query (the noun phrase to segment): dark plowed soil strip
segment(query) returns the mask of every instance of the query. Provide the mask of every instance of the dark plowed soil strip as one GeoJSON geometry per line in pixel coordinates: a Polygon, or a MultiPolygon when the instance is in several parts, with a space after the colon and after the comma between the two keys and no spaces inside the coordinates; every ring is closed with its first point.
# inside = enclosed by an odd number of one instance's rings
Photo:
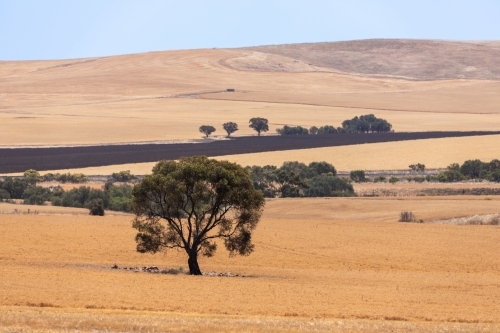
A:
{"type": "Polygon", "coordinates": [[[423,139],[500,134],[500,132],[414,132],[408,133],[354,134],[328,135],[286,136],[241,137],[230,140],[196,144],[165,144],[123,145],[55,148],[38,148],[0,149],[0,173],[22,172],[28,169],[35,169],[41,171],[132,163],[153,162],[163,159],[176,159],[180,157],[198,155],[214,156],[313,148],[386,142],[423,139]]]}

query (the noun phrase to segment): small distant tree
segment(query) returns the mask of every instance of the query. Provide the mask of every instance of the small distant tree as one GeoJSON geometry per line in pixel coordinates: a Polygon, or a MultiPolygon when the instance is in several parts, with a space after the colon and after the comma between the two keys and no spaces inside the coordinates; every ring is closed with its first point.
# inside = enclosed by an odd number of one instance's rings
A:
{"type": "Polygon", "coordinates": [[[89,214],[95,216],[104,216],[104,204],[102,199],[92,199],[87,205],[88,210],[89,208],[89,214]]]}
{"type": "Polygon", "coordinates": [[[33,169],[29,169],[24,172],[24,177],[28,183],[28,184],[33,185],[35,185],[41,178],[39,172],[33,169]]]}
{"type": "Polygon", "coordinates": [[[258,117],[256,118],[251,118],[249,121],[249,127],[257,131],[258,135],[259,137],[261,133],[262,132],[267,132],[269,129],[268,124],[268,120],[264,118],[260,118],[258,117]]]}
{"type": "Polygon", "coordinates": [[[216,130],[213,126],[207,125],[202,125],[201,127],[200,125],[199,131],[204,134],[208,138],[209,135],[216,131],[216,130]]]}
{"type": "Polygon", "coordinates": [[[318,129],[319,131],[318,127],[314,126],[312,126],[309,130],[309,134],[315,135],[318,134],[318,129]]]}
{"type": "Polygon", "coordinates": [[[425,166],[424,164],[416,163],[418,164],[413,164],[409,165],[409,168],[414,172],[424,172],[426,167],[425,166]]]}
{"type": "Polygon", "coordinates": [[[223,126],[224,129],[227,133],[228,134],[227,137],[230,137],[231,134],[237,131],[238,131],[238,125],[236,123],[232,122],[226,122],[228,123],[224,123],[223,126]]]}
{"type": "Polygon", "coordinates": [[[355,182],[359,183],[360,182],[365,182],[366,180],[365,172],[362,170],[354,170],[350,172],[350,179],[355,182]]]}

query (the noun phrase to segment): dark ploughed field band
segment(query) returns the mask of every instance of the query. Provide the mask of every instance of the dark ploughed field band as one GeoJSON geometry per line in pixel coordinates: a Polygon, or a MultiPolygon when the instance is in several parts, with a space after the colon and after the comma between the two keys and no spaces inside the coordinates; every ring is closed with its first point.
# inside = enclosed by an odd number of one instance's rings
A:
{"type": "Polygon", "coordinates": [[[131,163],[154,162],[163,159],[174,159],[196,155],[214,156],[303,149],[398,141],[438,138],[474,136],[500,134],[500,132],[481,132],[417,132],[349,134],[287,136],[238,137],[231,140],[223,140],[206,143],[198,143],[123,145],[75,147],[38,148],[0,149],[0,173],[22,172],[28,169],[34,169],[39,171],[89,167],[131,163]]]}

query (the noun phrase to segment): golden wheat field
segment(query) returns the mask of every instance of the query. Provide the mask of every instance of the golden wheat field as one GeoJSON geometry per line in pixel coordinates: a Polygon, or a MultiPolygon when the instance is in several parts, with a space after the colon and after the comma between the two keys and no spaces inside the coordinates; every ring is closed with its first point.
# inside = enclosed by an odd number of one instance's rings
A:
{"type": "Polygon", "coordinates": [[[251,256],[230,258],[221,248],[215,257],[200,260],[203,271],[230,272],[241,277],[218,277],[138,273],[110,268],[115,264],[121,267],[156,265],[163,268],[186,267],[186,257],[180,252],[152,255],[135,253],[134,231],[131,227],[132,215],[96,217],[82,215],[0,214],[2,252],[0,259],[0,318],[5,330],[34,331],[100,330],[177,331],[301,331],[382,332],[398,331],[421,332],[438,332],[444,329],[462,332],[499,332],[500,230],[499,226],[461,226],[397,223],[400,210],[411,210],[420,218],[426,221],[479,214],[498,213],[500,198],[462,197],[287,199],[268,200],[263,218],[254,234],[255,251],[251,256]]]}
{"type": "MultiPolygon", "coordinates": [[[[197,50],[159,52],[98,58],[49,61],[0,62],[0,105],[0,146],[20,146],[96,144],[180,140],[201,138],[197,128],[204,123],[217,127],[216,135],[224,135],[221,126],[223,122],[234,121],[241,125],[237,135],[248,135],[252,133],[246,124],[251,117],[267,117],[270,122],[270,134],[284,124],[308,126],[330,124],[338,126],[342,120],[361,114],[372,113],[389,120],[397,131],[442,130],[496,130],[500,127],[499,96],[500,85],[496,80],[454,79],[421,81],[388,77],[374,77],[353,73],[341,73],[331,68],[312,66],[298,59],[247,49],[197,50]],[[236,89],[234,93],[224,92],[228,88],[236,89]]],[[[478,150],[474,144],[458,149],[455,145],[451,151],[472,155],[478,150]]],[[[310,160],[315,156],[314,151],[288,152],[299,159],[310,160]]],[[[422,150],[439,145],[439,141],[422,142],[422,150]]],[[[407,148],[401,145],[397,153],[405,153],[407,148]]],[[[490,146],[498,141],[491,136],[490,146]]],[[[364,166],[370,170],[377,167],[364,166]]]]}

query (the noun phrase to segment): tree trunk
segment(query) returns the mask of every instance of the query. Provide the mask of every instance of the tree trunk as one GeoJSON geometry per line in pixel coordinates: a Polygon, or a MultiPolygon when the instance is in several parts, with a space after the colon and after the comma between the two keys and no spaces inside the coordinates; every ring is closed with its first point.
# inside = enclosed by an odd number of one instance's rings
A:
{"type": "Polygon", "coordinates": [[[188,252],[188,264],[190,272],[190,275],[202,275],[202,273],[199,267],[197,259],[197,253],[196,249],[194,249],[188,252]]]}

